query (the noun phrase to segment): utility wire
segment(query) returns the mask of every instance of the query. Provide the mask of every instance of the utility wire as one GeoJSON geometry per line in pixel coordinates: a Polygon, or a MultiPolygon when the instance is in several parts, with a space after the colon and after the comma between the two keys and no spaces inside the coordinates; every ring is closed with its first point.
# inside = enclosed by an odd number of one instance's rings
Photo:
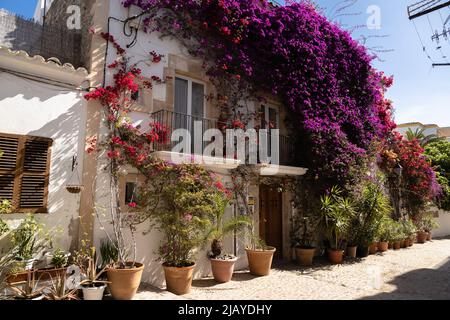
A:
{"type": "Polygon", "coordinates": [[[422,46],[423,51],[431,62],[434,63],[433,59],[431,57],[428,53],[426,48],[423,42],[419,32],[417,28],[417,26],[415,22],[416,21],[412,21],[417,35],[422,46]]]}

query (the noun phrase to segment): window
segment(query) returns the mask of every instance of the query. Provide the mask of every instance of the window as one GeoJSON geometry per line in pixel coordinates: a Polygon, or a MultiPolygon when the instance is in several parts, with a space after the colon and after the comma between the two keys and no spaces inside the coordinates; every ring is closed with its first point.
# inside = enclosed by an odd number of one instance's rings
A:
{"type": "Polygon", "coordinates": [[[272,156],[272,136],[271,129],[279,129],[279,112],[276,108],[264,105],[262,105],[261,108],[262,119],[261,120],[261,127],[262,129],[266,129],[268,130],[267,139],[267,154],[269,158],[265,161],[271,161],[270,159],[272,156]]]}
{"type": "Polygon", "coordinates": [[[131,202],[138,203],[138,197],[139,189],[145,181],[145,177],[143,175],[134,173],[130,173],[125,176],[121,176],[119,183],[120,195],[120,206],[122,212],[129,212],[133,210],[129,205],[131,202]]]}
{"type": "Polygon", "coordinates": [[[178,129],[187,129],[191,134],[192,141],[191,146],[191,150],[194,150],[194,145],[195,138],[193,135],[194,121],[202,121],[202,136],[206,124],[204,119],[205,115],[204,109],[205,107],[205,85],[186,78],[175,77],[175,84],[174,110],[173,121],[173,130],[178,129]]]}
{"type": "Polygon", "coordinates": [[[0,149],[3,153],[0,159],[0,200],[5,199],[11,201],[15,212],[43,213],[47,211],[48,185],[49,177],[50,159],[52,140],[47,138],[5,134],[0,134],[0,149]]]}

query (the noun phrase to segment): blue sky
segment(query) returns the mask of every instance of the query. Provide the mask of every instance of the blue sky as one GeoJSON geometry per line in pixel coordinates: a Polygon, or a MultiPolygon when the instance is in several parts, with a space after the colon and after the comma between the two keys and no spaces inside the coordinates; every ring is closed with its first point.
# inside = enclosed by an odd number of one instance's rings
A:
{"type": "MultiPolygon", "coordinates": [[[[395,83],[388,93],[388,97],[393,100],[396,110],[396,119],[398,123],[417,121],[425,123],[435,123],[441,126],[450,126],[450,67],[432,68],[431,62],[424,53],[413,24],[407,17],[406,8],[417,0],[358,0],[356,5],[345,12],[361,14],[338,17],[344,25],[360,25],[365,24],[369,16],[366,12],[370,5],[379,5],[381,16],[381,30],[374,30],[362,29],[353,36],[358,37],[359,33],[378,36],[389,36],[385,38],[376,38],[369,40],[368,46],[382,46],[386,49],[394,51],[380,54],[384,62],[375,61],[374,65],[379,69],[390,75],[394,75],[395,83]]],[[[416,26],[429,54],[435,62],[450,61],[450,41],[442,42],[442,53],[436,49],[436,44],[431,41],[431,30],[442,29],[441,15],[444,20],[450,15],[450,9],[446,8],[429,16],[430,23],[426,17],[417,19],[416,26]],[[449,56],[444,60],[443,56],[449,56]]],[[[37,0],[0,0],[0,6],[9,10],[28,17],[32,17],[37,0]]],[[[341,1],[335,0],[315,0],[320,6],[327,8],[324,12],[331,17],[333,7],[341,1]]]]}
{"type": "Polygon", "coordinates": [[[33,17],[35,8],[37,3],[37,0],[0,0],[0,8],[4,8],[12,12],[14,12],[26,17],[29,18],[33,17]]]}

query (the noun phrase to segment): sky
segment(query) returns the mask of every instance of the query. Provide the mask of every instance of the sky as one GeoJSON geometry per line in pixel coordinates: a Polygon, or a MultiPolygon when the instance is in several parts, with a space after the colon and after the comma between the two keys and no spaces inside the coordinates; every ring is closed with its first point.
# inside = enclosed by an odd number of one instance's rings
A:
{"type": "Polygon", "coordinates": [[[35,9],[38,0],[0,0],[0,8],[3,8],[7,10],[21,15],[28,18],[32,18],[34,14],[35,9]]]}
{"type": "MultiPolygon", "coordinates": [[[[332,8],[343,1],[336,0],[314,0],[320,7],[324,8],[324,13],[330,18],[341,22],[344,27],[362,25],[367,25],[367,20],[373,12],[367,13],[369,6],[377,6],[380,10],[380,29],[370,30],[366,27],[358,29],[353,35],[357,39],[361,34],[378,36],[367,41],[367,47],[382,46],[384,50],[390,51],[378,54],[383,61],[374,60],[374,65],[377,69],[382,70],[387,74],[394,76],[394,85],[388,92],[387,96],[392,100],[396,109],[395,116],[397,123],[413,122],[432,123],[442,126],[450,126],[450,67],[440,67],[432,68],[432,63],[423,50],[421,39],[424,44],[429,56],[436,62],[450,62],[450,41],[441,40],[441,49],[436,51],[437,43],[431,41],[432,30],[442,30],[443,24],[441,18],[445,20],[450,14],[450,8],[445,8],[426,17],[416,19],[417,34],[413,23],[407,17],[407,6],[419,0],[357,0],[355,5],[343,11],[348,15],[337,17],[332,8]]],[[[0,0],[0,7],[27,17],[32,17],[37,0],[0,0]]],[[[349,2],[353,0],[343,0],[349,2]]]]}

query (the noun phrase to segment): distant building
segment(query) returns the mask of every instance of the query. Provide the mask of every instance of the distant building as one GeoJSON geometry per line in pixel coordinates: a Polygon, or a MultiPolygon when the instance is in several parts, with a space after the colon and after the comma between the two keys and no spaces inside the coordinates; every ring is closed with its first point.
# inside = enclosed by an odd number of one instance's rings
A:
{"type": "Polygon", "coordinates": [[[413,132],[414,131],[418,129],[423,129],[425,135],[433,135],[433,134],[439,137],[444,137],[448,141],[450,141],[450,127],[439,127],[438,125],[434,124],[423,124],[419,122],[410,122],[412,123],[407,123],[398,125],[397,131],[402,134],[405,135],[405,134],[410,128],[413,132]]]}

